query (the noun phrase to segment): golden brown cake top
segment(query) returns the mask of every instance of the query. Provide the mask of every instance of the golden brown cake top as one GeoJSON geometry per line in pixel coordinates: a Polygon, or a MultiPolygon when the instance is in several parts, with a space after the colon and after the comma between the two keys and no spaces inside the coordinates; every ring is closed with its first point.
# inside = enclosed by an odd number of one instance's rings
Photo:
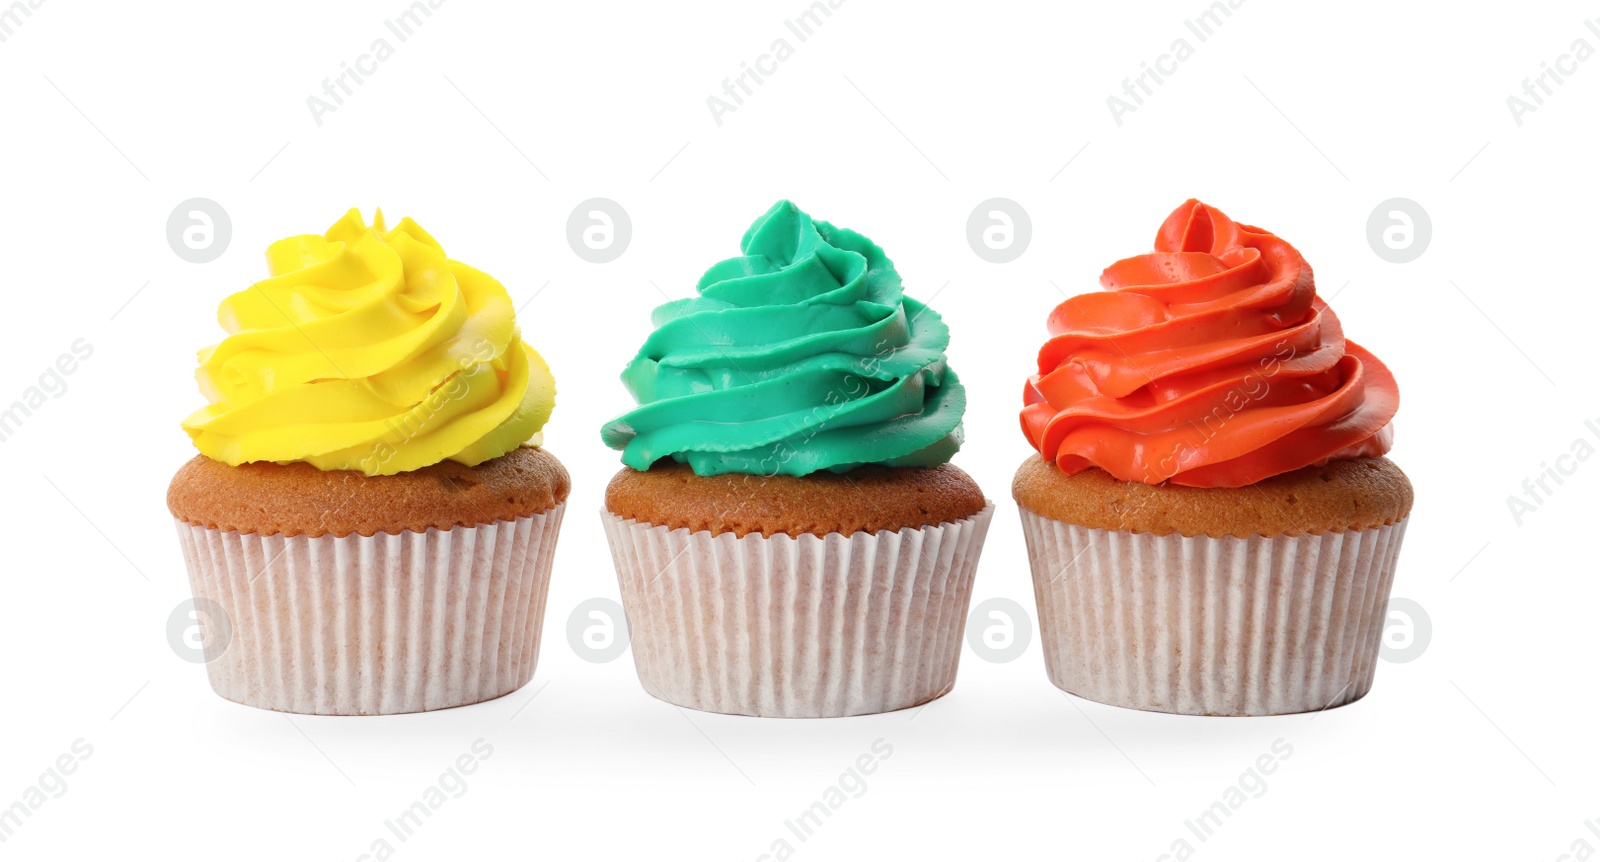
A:
{"type": "Polygon", "coordinates": [[[804,477],[737,474],[699,477],[686,465],[667,462],[643,472],[627,467],[613,477],[606,491],[606,507],[612,514],[645,523],[712,533],[814,535],[867,533],[915,528],[962,520],[981,512],[987,503],[975,480],[950,463],[931,468],[860,467],[845,473],[817,472],[804,477]]]}
{"type": "Polygon", "coordinates": [[[1013,496],[1019,505],[1043,517],[1091,528],[1155,534],[1265,536],[1316,534],[1368,529],[1395,523],[1409,515],[1413,502],[1413,488],[1404,473],[1387,458],[1364,458],[1334,461],[1322,467],[1310,466],[1238,488],[1201,488],[1120,481],[1101,469],[1090,469],[1071,476],[1034,454],[1021,465],[1013,482],[1013,496]]]}
{"type": "Polygon", "coordinates": [[[370,477],[355,471],[324,471],[306,463],[255,462],[233,467],[202,455],[186,463],[173,478],[168,491],[168,507],[175,517],[187,523],[220,530],[267,535],[307,536],[391,533],[472,526],[519,518],[546,511],[567,499],[571,484],[567,471],[554,456],[539,448],[522,447],[471,468],[449,460],[398,475],[370,477]]]}

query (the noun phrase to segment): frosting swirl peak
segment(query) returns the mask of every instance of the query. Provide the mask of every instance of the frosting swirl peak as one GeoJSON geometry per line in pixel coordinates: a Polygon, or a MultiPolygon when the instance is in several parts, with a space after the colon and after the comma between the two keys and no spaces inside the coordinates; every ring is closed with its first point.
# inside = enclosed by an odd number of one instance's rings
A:
{"type": "Polygon", "coordinates": [[[698,476],[731,473],[804,475],[821,470],[842,472],[861,465],[933,466],[947,462],[961,444],[965,391],[944,358],[950,332],[938,314],[903,293],[901,278],[880,247],[858,233],[815,220],[788,201],[781,201],[755,222],[742,238],[742,255],[713,265],[699,280],[696,297],[662,304],[652,314],[655,329],[621,377],[640,406],[603,426],[602,440],[622,452],[623,463],[642,471],[665,456],[690,465],[698,476]]]}
{"type": "Polygon", "coordinates": [[[1345,339],[1337,316],[1316,294],[1312,268],[1290,244],[1267,231],[1234,222],[1216,209],[1191,199],[1174,211],[1159,229],[1154,252],[1115,262],[1100,277],[1106,292],[1079,295],[1058,305],[1047,320],[1052,337],[1039,352],[1038,371],[1025,386],[1021,424],[1029,442],[1069,475],[1096,466],[1124,481],[1204,487],[1238,487],[1299,468],[1338,459],[1381,456],[1392,446],[1391,420],[1398,408],[1398,389],[1388,369],[1372,354],[1345,339]]]}
{"type": "Polygon", "coordinates": [[[409,218],[388,230],[379,211],[371,227],[354,208],[322,235],[295,236],[272,244],[266,253],[271,277],[223,300],[217,318],[229,337],[201,351],[196,378],[209,403],[182,422],[201,453],[232,466],[254,461],[307,462],[323,470],[358,470],[370,476],[407,472],[448,459],[472,466],[527,444],[537,445],[554,404],[554,383],[545,361],[520,339],[509,294],[495,278],[447,257],[436,240],[409,218]]]}

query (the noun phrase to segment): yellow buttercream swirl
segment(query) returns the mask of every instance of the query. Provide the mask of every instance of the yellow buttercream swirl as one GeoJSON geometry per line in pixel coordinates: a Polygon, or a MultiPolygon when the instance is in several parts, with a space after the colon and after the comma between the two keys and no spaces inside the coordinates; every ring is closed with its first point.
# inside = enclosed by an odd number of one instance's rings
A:
{"type": "Polygon", "coordinates": [[[295,236],[273,243],[266,252],[271,277],[223,300],[217,318],[229,337],[200,352],[196,379],[210,403],[182,422],[200,452],[226,464],[305,461],[323,470],[358,470],[370,476],[407,472],[448,459],[472,466],[524,445],[538,445],[554,404],[555,384],[546,362],[521,340],[510,297],[498,280],[449,258],[436,240],[409,218],[387,230],[380,210],[370,227],[354,208],[322,235],[295,236]]]}

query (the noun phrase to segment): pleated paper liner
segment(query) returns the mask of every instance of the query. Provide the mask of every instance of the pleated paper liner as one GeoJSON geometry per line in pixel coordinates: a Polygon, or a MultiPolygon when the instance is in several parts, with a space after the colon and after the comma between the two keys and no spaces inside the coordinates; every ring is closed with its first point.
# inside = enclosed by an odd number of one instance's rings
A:
{"type": "Polygon", "coordinates": [[[601,512],[617,569],[639,679],[647,693],[673,704],[710,712],[773,717],[831,717],[887,712],[922,704],[948,692],[954,684],[974,574],[994,508],[992,503],[975,516],[955,522],[891,532],[770,537],[670,530],[601,512]]]}
{"type": "Polygon", "coordinates": [[[554,548],[565,503],[534,516],[469,527],[360,536],[284,537],[222,531],[176,522],[195,596],[220,604],[231,626],[231,642],[207,667],[212,688],[222,697],[251,706],[294,713],[348,715],[409,713],[466,705],[500,697],[526,684],[534,674],[554,548]]]}
{"type": "Polygon", "coordinates": [[[1041,638],[1049,679],[1064,691],[1103,703],[1144,710],[1197,715],[1271,715],[1316,711],[1357,700],[1371,688],[1393,576],[1406,522],[1372,529],[1315,535],[1238,538],[1163,536],[1087,528],[1038,516],[1024,508],[1020,510],[1033,572],[1041,638]]]}

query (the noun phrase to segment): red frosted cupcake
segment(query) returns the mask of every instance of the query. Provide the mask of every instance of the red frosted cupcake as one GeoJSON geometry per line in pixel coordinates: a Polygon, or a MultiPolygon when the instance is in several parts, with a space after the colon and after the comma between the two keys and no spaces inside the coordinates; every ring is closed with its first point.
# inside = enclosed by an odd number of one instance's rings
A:
{"type": "Polygon", "coordinates": [[[1277,714],[1316,710],[1358,699],[1370,689],[1384,614],[1413,491],[1405,475],[1387,459],[1399,390],[1379,359],[1345,338],[1338,318],[1316,294],[1311,267],[1288,242],[1190,199],[1162,223],[1154,252],[1116,262],[1100,277],[1105,290],[1060,303],[1048,320],[1051,336],[1025,389],[1022,428],[1038,454],[1024,462],[1014,482],[1033,570],[1047,670],[1056,686],[1094,700],[1141,709],[1194,714],[1277,714]]]}

